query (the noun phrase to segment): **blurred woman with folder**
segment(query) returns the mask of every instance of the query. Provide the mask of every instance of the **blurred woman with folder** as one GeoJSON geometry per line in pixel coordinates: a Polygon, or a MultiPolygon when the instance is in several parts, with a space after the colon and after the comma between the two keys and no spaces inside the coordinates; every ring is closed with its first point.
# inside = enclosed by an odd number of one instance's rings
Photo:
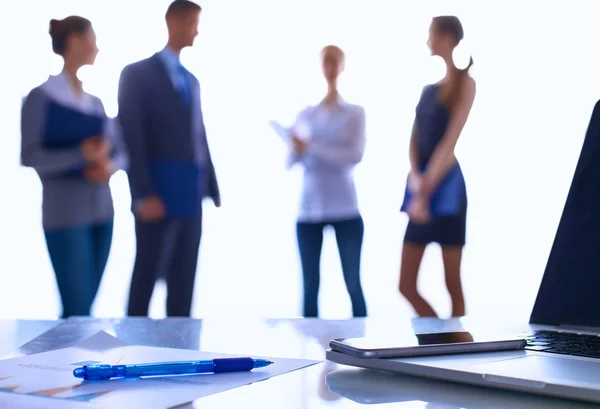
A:
{"type": "Polygon", "coordinates": [[[323,72],[328,85],[328,91],[324,99],[317,105],[309,107],[298,115],[290,140],[292,151],[289,165],[300,163],[304,168],[303,188],[300,213],[297,224],[297,238],[302,266],[304,291],[303,312],[305,317],[318,317],[318,296],[320,281],[320,263],[324,228],[330,226],[335,232],[345,283],[351,300],[353,315],[358,318],[368,315],[360,278],[361,253],[364,229],[363,220],[358,209],[357,196],[352,175],[353,167],[362,161],[365,145],[365,115],[363,107],[345,102],[338,93],[337,80],[344,67],[344,52],[336,46],[326,46],[321,53],[323,72]]]}
{"type": "Polygon", "coordinates": [[[418,104],[410,142],[410,162],[411,168],[401,210],[407,213],[410,219],[405,234],[401,264],[399,290],[411,304],[419,316],[437,317],[433,308],[417,291],[417,276],[425,249],[428,244],[434,242],[441,246],[446,282],[452,301],[452,316],[464,316],[465,306],[460,276],[461,261],[466,232],[467,198],[465,183],[461,169],[454,153],[455,146],[469,115],[475,96],[475,82],[467,73],[473,62],[471,58],[467,69],[458,69],[453,61],[453,51],[463,38],[463,28],[458,18],[453,16],[440,16],[434,18],[430,26],[428,44],[432,55],[441,57],[447,65],[447,75],[438,83],[426,86],[423,90],[418,104]]]}
{"type": "Polygon", "coordinates": [[[63,307],[63,317],[89,315],[107,262],[112,239],[114,209],[109,181],[115,171],[125,166],[126,156],[119,141],[116,124],[108,118],[100,99],[84,91],[76,73],[83,66],[93,64],[98,52],[95,33],[89,20],[75,15],[61,20],[52,20],[49,25],[53,51],[64,59],[64,69],[58,76],[50,76],[46,82],[30,91],[22,106],[21,121],[22,140],[21,161],[23,165],[34,169],[39,176],[43,187],[42,222],[49,254],[55,273],[63,307]]]}

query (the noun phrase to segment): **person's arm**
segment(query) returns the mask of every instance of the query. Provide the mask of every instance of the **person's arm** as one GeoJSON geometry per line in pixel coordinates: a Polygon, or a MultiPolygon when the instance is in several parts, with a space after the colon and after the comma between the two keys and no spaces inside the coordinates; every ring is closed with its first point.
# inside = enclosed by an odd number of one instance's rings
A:
{"type": "Polygon", "coordinates": [[[139,73],[134,72],[130,65],[122,71],[119,83],[118,96],[118,124],[121,128],[124,144],[129,155],[129,162],[127,172],[132,195],[132,201],[137,201],[154,195],[154,191],[150,176],[146,129],[147,129],[144,94],[144,87],[139,82],[139,73]]]}
{"type": "Polygon", "coordinates": [[[365,112],[362,107],[357,107],[350,124],[349,123],[345,134],[340,141],[332,143],[324,144],[317,142],[310,144],[307,153],[313,156],[318,160],[327,163],[335,165],[355,165],[361,162],[364,155],[366,143],[366,125],[365,112]]]}
{"type": "Polygon", "coordinates": [[[110,159],[114,167],[114,171],[122,170],[127,171],[129,160],[122,133],[121,128],[116,118],[107,118],[105,128],[105,132],[110,148],[110,159]]]}
{"type": "Polygon", "coordinates": [[[418,142],[418,132],[416,120],[413,123],[410,140],[409,151],[409,157],[411,169],[411,173],[414,175],[421,175],[421,169],[420,156],[418,142]]]}
{"type": "Polygon", "coordinates": [[[295,128],[307,121],[306,115],[308,111],[308,108],[306,108],[297,115],[293,126],[288,131],[289,136],[288,140],[289,150],[286,162],[286,165],[288,169],[292,168],[296,163],[302,163],[305,157],[306,152],[299,153],[295,151],[294,146],[293,139],[296,137],[295,132],[295,128]]]}
{"type": "Polygon", "coordinates": [[[33,168],[41,175],[47,176],[58,175],[85,165],[86,161],[82,152],[79,146],[73,148],[50,150],[44,148],[43,143],[43,135],[45,124],[47,97],[43,90],[39,89],[33,89],[24,101],[21,112],[21,165],[33,168]]]}
{"type": "Polygon", "coordinates": [[[475,81],[469,77],[464,83],[464,88],[460,95],[455,108],[453,112],[445,134],[435,150],[431,158],[426,171],[423,176],[423,193],[427,195],[434,191],[440,182],[446,175],[449,170],[455,165],[456,161],[454,150],[460,135],[467,121],[474,101],[476,90],[475,81]]]}
{"type": "Polygon", "coordinates": [[[119,170],[126,170],[128,162],[128,158],[126,151],[120,126],[116,118],[112,118],[108,117],[101,99],[96,97],[97,109],[99,114],[105,118],[104,123],[104,130],[103,135],[109,148],[108,159],[112,168],[111,173],[112,174],[119,170]]]}
{"type": "Polygon", "coordinates": [[[204,138],[204,142],[208,161],[207,172],[207,191],[208,195],[212,200],[216,208],[217,207],[221,207],[221,196],[216,174],[208,141],[208,138],[203,115],[202,106],[202,100],[200,86],[196,78],[198,92],[200,121],[204,138]]]}
{"type": "Polygon", "coordinates": [[[214,166],[211,158],[209,156],[208,175],[208,192],[216,208],[217,207],[221,207],[221,196],[219,187],[214,166]]]}

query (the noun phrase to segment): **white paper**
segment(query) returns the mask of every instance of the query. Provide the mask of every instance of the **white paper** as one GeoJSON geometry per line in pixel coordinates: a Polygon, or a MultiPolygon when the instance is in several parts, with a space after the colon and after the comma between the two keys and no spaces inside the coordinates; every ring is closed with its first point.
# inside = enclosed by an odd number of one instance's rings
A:
{"type": "Polygon", "coordinates": [[[291,129],[285,127],[278,122],[273,120],[272,120],[268,123],[275,132],[283,141],[287,143],[290,141],[291,135],[291,129]]]}
{"type": "Polygon", "coordinates": [[[300,139],[305,141],[309,141],[312,139],[311,134],[311,127],[309,123],[305,121],[301,121],[297,122],[294,126],[286,127],[274,120],[268,122],[271,127],[280,137],[284,142],[289,143],[291,138],[292,132],[300,139]]]}
{"type": "Polygon", "coordinates": [[[61,400],[77,399],[112,408],[128,407],[133,408],[166,408],[186,403],[198,398],[266,379],[315,364],[317,361],[252,356],[255,358],[264,358],[275,362],[268,367],[246,372],[157,377],[138,379],[117,379],[105,381],[83,381],[74,377],[72,373],[75,368],[86,364],[103,363],[115,365],[172,361],[199,360],[233,356],[230,355],[187,350],[129,345],[105,332],[101,332],[72,347],[0,361],[0,390],[17,394],[43,395],[61,400]]]}
{"type": "MultiPolygon", "coordinates": [[[[105,406],[101,406],[89,403],[59,399],[12,393],[0,393],[0,408],[36,409],[110,409],[105,406]]],[[[109,408],[112,409],[121,409],[119,408],[109,408]]]]}

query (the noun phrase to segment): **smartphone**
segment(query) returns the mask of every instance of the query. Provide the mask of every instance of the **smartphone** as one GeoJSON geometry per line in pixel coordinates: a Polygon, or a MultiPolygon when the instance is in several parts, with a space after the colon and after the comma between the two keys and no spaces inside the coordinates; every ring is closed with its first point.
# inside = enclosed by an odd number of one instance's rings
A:
{"type": "Polygon", "coordinates": [[[374,337],[350,338],[340,338],[331,340],[329,346],[333,351],[360,358],[399,358],[472,353],[523,350],[526,345],[526,340],[514,336],[474,335],[466,330],[456,332],[449,332],[414,334],[397,338],[385,335],[374,337]]]}

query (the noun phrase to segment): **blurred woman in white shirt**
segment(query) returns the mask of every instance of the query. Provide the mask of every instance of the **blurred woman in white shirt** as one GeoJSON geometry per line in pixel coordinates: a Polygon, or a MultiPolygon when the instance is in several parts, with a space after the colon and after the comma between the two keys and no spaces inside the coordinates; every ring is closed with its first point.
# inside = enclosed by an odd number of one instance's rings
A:
{"type": "Polygon", "coordinates": [[[320,263],[324,228],[330,226],[335,231],[345,283],[351,300],[354,318],[368,315],[360,278],[361,254],[364,230],[363,220],[358,208],[357,196],[353,178],[353,168],[362,160],[365,147],[365,115],[363,107],[345,102],[338,93],[337,81],[344,68],[345,57],[343,52],[338,46],[327,46],[321,51],[322,69],[329,88],[326,95],[319,104],[307,108],[298,115],[291,139],[291,164],[300,164],[304,169],[303,187],[300,212],[297,223],[297,238],[303,273],[304,294],[303,313],[304,317],[318,317],[318,295],[320,280],[320,263]]]}

